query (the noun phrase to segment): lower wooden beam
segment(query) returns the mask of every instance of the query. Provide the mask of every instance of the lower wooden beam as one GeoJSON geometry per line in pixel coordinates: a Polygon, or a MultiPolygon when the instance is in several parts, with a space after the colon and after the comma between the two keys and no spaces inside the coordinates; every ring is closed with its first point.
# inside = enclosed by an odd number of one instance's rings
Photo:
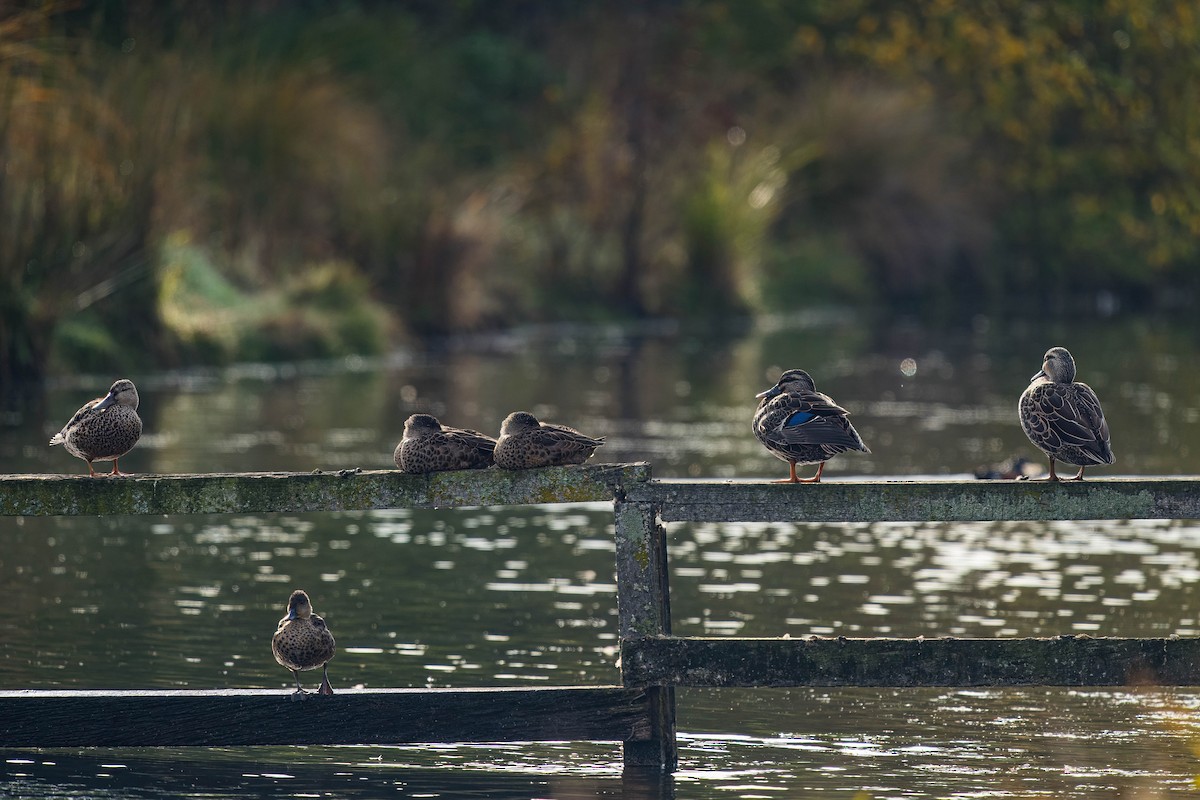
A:
{"type": "Polygon", "coordinates": [[[112,747],[439,743],[522,741],[596,741],[635,742],[651,737],[649,700],[645,691],[618,687],[547,687],[535,688],[342,690],[330,697],[313,696],[294,702],[287,691],[261,690],[167,691],[0,691],[0,747],[112,747]]]}
{"type": "Polygon", "coordinates": [[[623,642],[621,661],[626,686],[758,687],[818,686],[905,687],[940,686],[1020,686],[1200,685],[1200,638],[1093,638],[1082,635],[1048,638],[1002,639],[852,639],[844,638],[758,639],[655,637],[628,639],[623,642]]]}

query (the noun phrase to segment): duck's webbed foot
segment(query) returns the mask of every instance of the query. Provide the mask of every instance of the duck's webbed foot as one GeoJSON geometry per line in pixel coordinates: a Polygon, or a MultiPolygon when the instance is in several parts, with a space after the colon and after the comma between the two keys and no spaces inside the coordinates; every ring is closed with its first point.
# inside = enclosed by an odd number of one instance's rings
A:
{"type": "Polygon", "coordinates": [[[796,462],[792,461],[788,461],[790,469],[788,478],[775,480],[771,483],[780,483],[785,484],[803,482],[797,477],[796,466],[796,462]]]}
{"type": "Polygon", "coordinates": [[[309,694],[303,687],[297,670],[292,669],[292,671],[297,687],[291,696],[291,701],[305,700],[308,698],[309,694]]]}
{"type": "Polygon", "coordinates": [[[1060,478],[1057,474],[1055,468],[1055,463],[1054,459],[1050,459],[1048,476],[1041,478],[1030,478],[1030,482],[1060,482],[1060,478]]]}

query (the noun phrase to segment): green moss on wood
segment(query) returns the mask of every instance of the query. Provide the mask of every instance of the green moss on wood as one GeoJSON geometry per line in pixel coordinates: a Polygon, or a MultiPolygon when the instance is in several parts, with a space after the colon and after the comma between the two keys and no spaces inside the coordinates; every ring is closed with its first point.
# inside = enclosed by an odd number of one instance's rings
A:
{"type": "Polygon", "coordinates": [[[414,476],[392,471],[358,471],[319,473],[262,473],[141,476],[109,478],[22,475],[0,476],[0,515],[13,516],[299,512],[358,510],[401,507],[458,507],[604,501],[612,500],[623,488],[649,480],[649,467],[644,464],[599,464],[512,472],[493,469],[414,476]]]}
{"type": "Polygon", "coordinates": [[[806,639],[720,639],[656,637],[623,641],[622,651],[623,676],[627,685],[736,686],[979,686],[1028,685],[1085,686],[1126,685],[1200,685],[1200,638],[1137,639],[1064,636],[1051,638],[999,639],[858,639],[813,637],[806,639]]]}
{"type": "Polygon", "coordinates": [[[1192,518],[1200,517],[1200,479],[1191,477],[1167,479],[1101,479],[1075,483],[1039,483],[1008,481],[905,481],[829,482],[812,485],[784,485],[753,483],[712,483],[653,481],[630,489],[629,500],[659,503],[663,521],[814,521],[818,522],[949,521],[1192,518]]]}

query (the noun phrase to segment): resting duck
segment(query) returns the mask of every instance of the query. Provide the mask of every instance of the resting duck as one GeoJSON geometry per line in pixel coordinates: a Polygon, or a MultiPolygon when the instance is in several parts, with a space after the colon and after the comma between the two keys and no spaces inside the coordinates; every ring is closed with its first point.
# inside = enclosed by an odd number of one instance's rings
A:
{"type": "Polygon", "coordinates": [[[495,464],[502,469],[515,470],[584,463],[604,441],[604,437],[592,438],[566,426],[540,422],[534,415],[527,412],[513,412],[506,417],[502,424],[495,450],[495,464]]]}
{"type": "Polygon", "coordinates": [[[118,459],[128,453],[140,438],[142,423],[138,414],[139,396],[133,382],[127,379],[120,379],[115,382],[104,397],[93,399],[80,408],[63,428],[48,441],[51,446],[62,444],[70,454],[87,461],[90,476],[96,476],[93,461],[113,461],[112,475],[125,475],[118,468],[118,459]]]}
{"type": "Polygon", "coordinates": [[[812,378],[804,370],[792,369],[782,374],[775,386],[755,396],[761,400],[753,419],[753,430],[756,437],[772,454],[790,464],[789,478],[774,481],[780,483],[819,483],[826,461],[835,455],[848,451],[871,453],[849,420],[847,411],[836,404],[829,396],[816,391],[812,378]],[[796,470],[797,464],[818,464],[816,474],[811,478],[798,478],[796,470]]]}
{"type": "Polygon", "coordinates": [[[1045,480],[1060,481],[1055,469],[1056,460],[1079,466],[1078,472],[1071,480],[1083,480],[1085,467],[1096,464],[1111,465],[1115,460],[1110,441],[1110,433],[1097,394],[1086,384],[1075,381],[1076,365],[1070,352],[1062,347],[1053,347],[1045,353],[1041,370],[1034,375],[1019,400],[1019,416],[1022,427],[1031,442],[1049,457],[1049,474],[1045,480]]]}
{"type": "Polygon", "coordinates": [[[497,441],[477,431],[443,426],[436,417],[426,414],[414,414],[407,419],[404,426],[404,435],[394,451],[394,463],[404,473],[417,474],[446,471],[487,468],[494,463],[493,454],[497,441]]]}

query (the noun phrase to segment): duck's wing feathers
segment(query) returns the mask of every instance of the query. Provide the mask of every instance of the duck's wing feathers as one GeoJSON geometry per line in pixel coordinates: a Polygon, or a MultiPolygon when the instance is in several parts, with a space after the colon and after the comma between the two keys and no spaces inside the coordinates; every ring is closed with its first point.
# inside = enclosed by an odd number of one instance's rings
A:
{"type": "Polygon", "coordinates": [[[91,415],[93,408],[100,403],[103,398],[96,398],[88,402],[77,411],[63,428],[51,438],[49,444],[54,445],[61,444],[66,441],[66,437],[69,430],[78,425],[82,420],[91,415]]]}
{"type": "Polygon", "coordinates": [[[605,437],[593,438],[565,426],[543,424],[539,429],[530,432],[532,441],[537,445],[548,448],[574,447],[595,448],[603,444],[605,437]]]}
{"type": "Polygon", "coordinates": [[[1112,463],[1113,459],[1110,442],[1109,428],[1103,414],[1098,397],[1090,387],[1081,383],[1067,384],[1043,383],[1031,392],[1031,404],[1028,410],[1030,431],[1041,440],[1040,446],[1049,452],[1060,450],[1065,447],[1074,448],[1099,463],[1112,463]]]}
{"type": "Polygon", "coordinates": [[[862,440],[849,421],[849,412],[838,405],[828,396],[818,392],[806,392],[781,395],[772,399],[769,415],[771,422],[770,429],[764,432],[768,437],[785,446],[817,446],[833,454],[849,449],[869,452],[862,440]]]}
{"type": "Polygon", "coordinates": [[[478,431],[468,429],[444,428],[442,433],[449,438],[469,448],[485,453],[490,453],[494,451],[496,444],[495,439],[478,431]]]}

